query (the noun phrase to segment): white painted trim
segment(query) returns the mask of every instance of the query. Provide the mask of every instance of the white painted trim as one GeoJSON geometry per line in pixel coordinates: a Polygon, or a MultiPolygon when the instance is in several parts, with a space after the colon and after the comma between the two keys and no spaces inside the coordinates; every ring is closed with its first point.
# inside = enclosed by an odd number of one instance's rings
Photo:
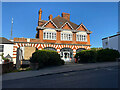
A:
{"type": "Polygon", "coordinates": [[[76,52],[76,49],[73,49],[73,52],[76,52]]]}
{"type": "Polygon", "coordinates": [[[81,26],[83,26],[86,30],[87,31],[89,30],[81,23],[77,29],[76,30],[81,26]]]}
{"type": "Polygon", "coordinates": [[[60,29],[62,29],[67,23],[71,28],[72,29],[74,28],[68,23],[70,22],[67,22],[63,25],[62,25],[60,29]]]}
{"type": "Polygon", "coordinates": [[[52,22],[56,28],[58,28],[55,23],[51,20],[49,20],[49,21],[45,23],[42,27],[46,26],[49,22],[52,22]]]}
{"type": "Polygon", "coordinates": [[[57,49],[57,51],[60,51],[60,49],[57,49]]]}

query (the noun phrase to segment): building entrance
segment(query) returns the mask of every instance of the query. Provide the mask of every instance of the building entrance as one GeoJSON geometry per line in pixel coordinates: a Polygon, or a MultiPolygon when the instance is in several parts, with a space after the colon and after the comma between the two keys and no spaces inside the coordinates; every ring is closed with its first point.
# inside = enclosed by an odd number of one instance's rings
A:
{"type": "Polygon", "coordinates": [[[72,49],[68,48],[64,48],[60,50],[60,55],[62,60],[63,59],[65,61],[71,61],[73,57],[73,53],[72,49]]]}
{"type": "Polygon", "coordinates": [[[69,61],[70,59],[70,52],[66,51],[64,52],[63,53],[63,58],[65,61],[69,61]]]}

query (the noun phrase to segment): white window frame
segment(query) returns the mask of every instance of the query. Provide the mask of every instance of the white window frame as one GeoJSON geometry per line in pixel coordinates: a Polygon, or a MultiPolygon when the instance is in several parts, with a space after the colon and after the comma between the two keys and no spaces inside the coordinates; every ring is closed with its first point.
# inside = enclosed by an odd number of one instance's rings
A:
{"type": "Polygon", "coordinates": [[[74,34],[70,33],[61,32],[61,41],[72,41],[73,37],[72,39],[73,36],[73,35],[74,34]]]}
{"type": "Polygon", "coordinates": [[[56,32],[48,31],[43,31],[43,40],[56,40],[56,32]],[[44,37],[44,35],[45,35],[45,36],[44,37]]]}
{"type": "Polygon", "coordinates": [[[87,42],[87,35],[83,34],[80,34],[76,33],[76,41],[85,42],[87,42]]]}

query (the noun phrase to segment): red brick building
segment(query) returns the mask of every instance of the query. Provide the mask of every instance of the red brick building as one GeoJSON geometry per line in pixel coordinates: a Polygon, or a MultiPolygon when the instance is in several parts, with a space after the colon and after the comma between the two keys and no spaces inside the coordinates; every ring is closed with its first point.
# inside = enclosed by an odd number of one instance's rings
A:
{"type": "MultiPolygon", "coordinates": [[[[42,20],[42,11],[40,8],[39,12],[39,16],[38,25],[36,29],[37,30],[36,39],[20,38],[14,38],[15,45],[14,48],[14,52],[16,52],[17,48],[27,46],[35,47],[39,50],[46,49],[53,50],[57,51],[60,55],[62,59],[67,60],[69,60],[73,58],[76,53],[77,52],[81,50],[88,49],[90,49],[90,35],[92,32],[85,27],[82,22],[80,25],[78,25],[70,21],[70,14],[68,13],[62,13],[61,17],[59,14],[57,17],[53,18],[53,16],[51,15],[49,15],[49,19],[48,21],[44,20],[42,20]]],[[[15,53],[13,58],[17,58],[16,57],[17,54],[15,53]]]]}

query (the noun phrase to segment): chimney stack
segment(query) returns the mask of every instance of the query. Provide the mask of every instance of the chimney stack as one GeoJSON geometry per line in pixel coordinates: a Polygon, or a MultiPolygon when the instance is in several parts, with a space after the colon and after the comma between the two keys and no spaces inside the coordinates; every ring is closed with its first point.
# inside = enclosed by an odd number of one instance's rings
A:
{"type": "Polygon", "coordinates": [[[52,20],[53,16],[51,14],[49,17],[49,20],[52,20]]]}
{"type": "Polygon", "coordinates": [[[68,13],[64,13],[63,11],[62,16],[62,17],[69,21],[70,21],[70,14],[68,13]]]}
{"type": "Polygon", "coordinates": [[[41,20],[42,12],[41,8],[40,7],[39,14],[39,20],[41,20]]]}

